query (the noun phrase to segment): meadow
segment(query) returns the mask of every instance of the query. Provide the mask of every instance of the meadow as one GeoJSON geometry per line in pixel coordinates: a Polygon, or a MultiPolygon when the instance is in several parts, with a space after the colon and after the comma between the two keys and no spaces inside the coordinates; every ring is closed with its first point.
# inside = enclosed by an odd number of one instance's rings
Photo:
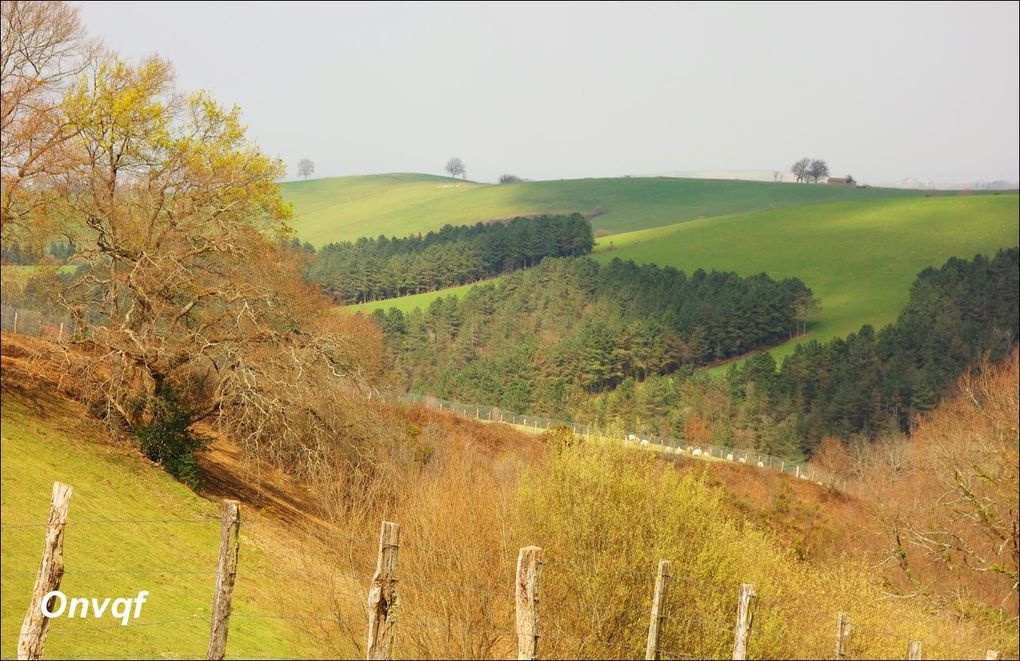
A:
{"type": "Polygon", "coordinates": [[[702,218],[796,205],[845,200],[869,200],[924,196],[922,191],[728,180],[687,179],[660,177],[635,177],[522,182],[514,184],[491,185],[421,174],[389,174],[321,179],[282,183],[283,195],[294,207],[294,224],[299,238],[318,247],[330,242],[352,240],[364,236],[401,236],[440,228],[446,224],[456,225],[529,214],[578,212],[588,215],[596,232],[626,232],[702,218]]]}
{"type": "Polygon", "coordinates": [[[428,292],[346,306],[343,308],[349,311],[370,313],[377,309],[388,310],[392,308],[396,308],[406,313],[418,308],[427,308],[432,301],[441,296],[462,296],[475,285],[497,282],[501,279],[497,277],[479,282],[428,292]]]}
{"type": "MultiPolygon", "coordinates": [[[[909,288],[918,272],[954,256],[968,259],[979,253],[989,254],[1018,244],[1018,196],[1014,192],[997,195],[924,197],[806,205],[702,219],[599,238],[594,258],[604,263],[616,258],[679,268],[689,273],[697,269],[734,271],[744,276],[764,272],[775,278],[795,276],[801,278],[821,301],[821,310],[805,335],[774,350],[777,357],[791,352],[798,342],[843,336],[869,323],[877,328],[895,320],[908,297],[909,288]]],[[[465,286],[349,307],[367,312],[395,307],[403,311],[426,306],[441,295],[460,295],[474,285],[465,286]]]]}
{"type": "MultiPolygon", "coordinates": [[[[139,618],[126,628],[109,617],[88,620],[61,618],[51,626],[46,646],[47,658],[72,658],[85,651],[97,658],[129,658],[130,653],[159,658],[204,658],[210,624],[209,618],[220,531],[218,504],[202,498],[127,447],[107,439],[98,425],[60,403],[35,394],[30,401],[5,391],[2,412],[2,561],[2,657],[14,659],[16,642],[38,568],[53,481],[61,481],[74,487],[64,539],[65,576],[60,589],[70,597],[134,597],[141,589],[151,592],[139,618]]],[[[299,635],[287,620],[268,618],[245,618],[244,613],[277,614],[278,587],[271,578],[255,574],[273,568],[270,559],[254,540],[250,530],[242,532],[241,567],[255,576],[239,578],[235,594],[235,617],[231,623],[229,644],[232,656],[290,655],[298,649],[299,635]]],[[[242,526],[251,527],[250,509],[242,513],[242,526]]],[[[5,371],[4,380],[20,378],[5,371]]]]}
{"type": "Polygon", "coordinates": [[[604,262],[617,258],[680,268],[690,272],[698,268],[734,271],[743,275],[764,272],[775,278],[794,276],[801,278],[821,301],[821,312],[810,326],[808,335],[786,344],[775,352],[777,356],[788,354],[797,343],[810,338],[822,340],[853,333],[866,323],[877,328],[894,321],[908,298],[909,288],[918,272],[953,257],[969,259],[979,253],[991,256],[999,249],[1018,245],[1018,198],[1015,193],[995,196],[940,197],[843,203],[798,207],[697,221],[603,238],[597,259],[604,262]]]}

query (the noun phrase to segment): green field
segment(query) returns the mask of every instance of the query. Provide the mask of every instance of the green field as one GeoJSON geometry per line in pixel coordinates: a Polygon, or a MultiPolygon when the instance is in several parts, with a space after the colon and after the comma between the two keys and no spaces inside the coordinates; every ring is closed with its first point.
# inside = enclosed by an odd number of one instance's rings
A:
{"type": "Polygon", "coordinates": [[[283,183],[284,197],[294,205],[297,236],[317,246],[334,241],[352,240],[362,236],[405,235],[439,228],[448,223],[453,225],[545,212],[578,212],[595,215],[592,219],[593,229],[616,233],[656,227],[696,219],[794,205],[843,200],[866,200],[924,196],[922,191],[873,188],[848,188],[835,186],[744,181],[668,178],[627,178],[538,181],[504,185],[487,185],[421,174],[393,174],[335,178],[283,183]]]}
{"type": "MultiPolygon", "coordinates": [[[[910,286],[918,272],[927,266],[941,264],[951,257],[972,258],[976,253],[992,254],[998,249],[1018,245],[1018,197],[1015,193],[995,196],[915,198],[805,206],[691,222],[615,236],[601,241],[603,249],[612,243],[613,248],[595,256],[601,262],[617,258],[680,268],[689,272],[698,268],[734,271],[743,275],[764,272],[774,277],[796,276],[802,279],[821,301],[822,310],[808,337],[823,339],[847,335],[866,323],[879,327],[895,320],[907,300],[910,286]]],[[[788,353],[796,343],[787,343],[776,355],[788,353]]]]}
{"type": "Polygon", "coordinates": [[[476,285],[497,282],[500,278],[493,278],[484,281],[418,294],[347,306],[345,309],[351,311],[359,311],[370,313],[377,309],[387,310],[396,307],[405,313],[417,308],[427,308],[430,303],[438,297],[450,295],[460,296],[476,285]]]}
{"type": "MultiPolygon", "coordinates": [[[[43,535],[53,481],[62,481],[73,486],[68,526],[65,531],[65,576],[60,589],[69,597],[134,597],[141,589],[151,592],[138,620],[124,627],[110,617],[89,620],[61,618],[53,621],[46,645],[46,658],[155,658],[204,658],[210,627],[209,618],[219,537],[218,505],[199,497],[130,450],[88,436],[75,417],[56,417],[5,393],[2,411],[2,639],[2,657],[15,658],[18,632],[28,604],[43,544],[43,535]],[[116,520],[143,521],[135,523],[103,523],[116,520]],[[167,519],[191,522],[160,522],[167,519]]],[[[246,579],[242,574],[272,569],[264,553],[254,544],[250,533],[242,532],[241,569],[234,597],[234,612],[228,642],[228,656],[291,656],[300,646],[300,637],[285,620],[244,618],[245,612],[276,616],[273,581],[263,575],[246,579]]]]}
{"type": "MultiPolygon", "coordinates": [[[[917,273],[928,265],[939,265],[952,256],[968,258],[1018,244],[1018,195],[1008,194],[981,196],[926,197],[808,205],[692,221],[606,237],[599,241],[595,258],[603,262],[618,258],[681,268],[689,273],[699,268],[735,271],[743,275],[765,272],[774,277],[799,276],[821,301],[822,310],[807,336],[777,349],[777,356],[790,352],[798,341],[845,336],[867,322],[877,327],[894,321],[908,298],[909,288],[917,273]]],[[[420,295],[393,299],[353,307],[367,311],[397,307],[405,311],[426,305],[439,296],[464,293],[470,285],[420,295]]]]}

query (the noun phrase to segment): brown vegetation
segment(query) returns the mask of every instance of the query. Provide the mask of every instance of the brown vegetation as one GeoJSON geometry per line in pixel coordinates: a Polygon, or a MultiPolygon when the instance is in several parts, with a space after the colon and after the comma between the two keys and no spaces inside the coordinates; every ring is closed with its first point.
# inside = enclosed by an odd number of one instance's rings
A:
{"type": "MultiPolygon", "coordinates": [[[[582,443],[563,430],[536,438],[500,425],[471,421],[418,408],[379,408],[376,464],[369,471],[352,462],[331,473],[297,479],[280,470],[251,475],[235,440],[221,436],[203,457],[209,497],[241,496],[247,513],[245,530],[271,557],[282,575],[275,579],[276,599],[287,616],[307,618],[305,654],[352,656],[364,653],[367,586],[373,568],[380,520],[401,524],[398,656],[494,658],[514,654],[512,580],[517,549],[529,543],[544,547],[542,656],[613,658],[642,652],[655,560],[670,558],[678,584],[672,593],[662,649],[701,656],[724,656],[732,642],[732,617],[739,582],[754,582],[760,596],[750,654],[781,657],[829,654],[834,611],[845,608],[855,617],[851,652],[858,657],[901,655],[907,638],[923,639],[926,655],[973,655],[988,647],[1015,651],[1015,641],[991,628],[951,621],[931,612],[924,597],[883,589],[865,563],[842,555],[865,527],[857,519],[868,515],[859,502],[808,483],[743,467],[661,459],[656,453],[582,443]]],[[[11,361],[23,366],[44,342],[5,342],[5,390],[11,361]]],[[[244,576],[240,590],[266,589],[244,576]]]]}
{"type": "Polygon", "coordinates": [[[72,134],[60,111],[61,95],[71,80],[83,71],[96,54],[97,46],[87,41],[76,8],[63,2],[47,1],[30,2],[13,0],[2,4],[2,40],[0,44],[0,128],[3,138],[0,148],[2,191],[0,195],[0,225],[7,241],[10,226],[23,223],[31,216],[33,224],[46,219],[47,214],[41,212],[50,200],[49,196],[30,193],[55,182],[76,160],[67,147],[72,134]]]}
{"type": "Polygon", "coordinates": [[[1011,616],[1014,632],[1018,610],[1018,544],[1020,540],[1020,481],[1018,477],[1018,425],[1020,396],[1018,354],[1015,349],[1008,359],[997,365],[986,364],[960,378],[957,395],[926,416],[909,442],[861,484],[870,494],[880,519],[889,535],[890,564],[896,568],[892,573],[915,590],[964,615],[981,614],[994,620],[1002,617],[995,608],[1000,605],[1011,616]]]}

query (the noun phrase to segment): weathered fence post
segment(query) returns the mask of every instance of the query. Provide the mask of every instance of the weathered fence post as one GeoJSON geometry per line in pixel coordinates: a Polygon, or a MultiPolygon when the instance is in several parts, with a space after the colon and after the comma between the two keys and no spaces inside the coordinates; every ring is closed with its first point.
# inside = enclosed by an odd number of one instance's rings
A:
{"type": "Polygon", "coordinates": [[[235,500],[224,500],[222,506],[220,543],[212,611],[212,621],[207,656],[207,660],[220,660],[225,657],[226,645],[232,605],[232,593],[237,574],[239,550],[239,528],[240,524],[239,503],[235,500]]]}
{"type": "Polygon", "coordinates": [[[367,659],[392,659],[393,646],[397,616],[397,602],[398,598],[397,581],[399,538],[399,524],[383,521],[381,527],[376,571],[373,576],[368,598],[369,618],[367,659]]]}
{"type": "Polygon", "coordinates": [[[669,584],[671,578],[669,560],[659,560],[651,609],[648,637],[645,660],[658,660],[660,656],[660,642],[665,616],[665,604],[668,597],[669,584]]]}
{"type": "Polygon", "coordinates": [[[533,546],[520,548],[516,572],[516,625],[518,644],[518,659],[538,659],[539,627],[539,588],[541,557],[541,548],[533,546]]]}
{"type": "Polygon", "coordinates": [[[64,571],[63,560],[63,533],[68,514],[70,499],[73,488],[69,485],[55,482],[52,491],[50,515],[47,522],[43,552],[30,603],[20,631],[17,648],[18,659],[42,659],[50,619],[43,614],[43,598],[59,588],[64,571]]]}
{"type": "Polygon", "coordinates": [[[837,613],[836,632],[836,645],[834,658],[838,660],[848,658],[848,651],[851,632],[851,623],[849,614],[844,612],[837,613]]]}
{"type": "Polygon", "coordinates": [[[922,653],[922,646],[920,641],[914,640],[910,640],[908,646],[908,651],[907,658],[910,660],[919,660],[923,658],[922,653]]]}
{"type": "Polygon", "coordinates": [[[14,312],[13,323],[13,333],[17,335],[18,321],[18,312],[16,311],[14,312]]]}
{"type": "Polygon", "coordinates": [[[754,586],[750,584],[742,584],[740,588],[733,654],[733,660],[743,660],[747,658],[747,646],[753,622],[753,604],[756,598],[756,594],[754,586]]]}

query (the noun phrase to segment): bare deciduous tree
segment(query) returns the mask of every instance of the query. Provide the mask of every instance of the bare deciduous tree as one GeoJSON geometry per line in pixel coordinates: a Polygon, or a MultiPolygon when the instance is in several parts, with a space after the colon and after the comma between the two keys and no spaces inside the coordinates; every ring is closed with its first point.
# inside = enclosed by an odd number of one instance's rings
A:
{"type": "Polygon", "coordinates": [[[998,365],[984,363],[979,370],[961,377],[956,396],[945,401],[920,424],[911,439],[896,442],[897,461],[872,453],[861,488],[869,495],[891,541],[889,558],[909,581],[913,589],[953,604],[965,603],[963,597],[976,595],[992,603],[1009,604],[1014,615],[1020,607],[1020,464],[1017,424],[1020,397],[1018,352],[1015,348],[1009,358],[998,365]],[[931,581],[932,570],[940,577],[931,581]]]}
{"type": "Polygon", "coordinates": [[[825,161],[821,159],[816,159],[811,161],[807,173],[812,179],[814,183],[817,183],[820,178],[829,176],[829,169],[825,161]]]}
{"type": "Polygon", "coordinates": [[[811,161],[807,158],[801,158],[792,165],[790,171],[796,178],[797,183],[805,180],[807,176],[811,161]]]}
{"type": "Polygon", "coordinates": [[[309,159],[303,159],[299,162],[297,171],[298,175],[305,179],[315,171],[315,163],[309,159]]]}
{"type": "MultiPolygon", "coordinates": [[[[76,8],[63,2],[50,1],[28,2],[15,0],[2,3],[2,36],[0,42],[0,174],[2,178],[2,194],[0,198],[0,226],[7,228],[9,223],[17,223],[31,213],[33,208],[48,203],[47,194],[32,190],[46,187],[45,179],[52,179],[67,171],[72,156],[65,147],[70,134],[58,107],[66,82],[81,73],[98,50],[98,45],[87,41],[76,8]]],[[[37,222],[50,217],[45,214],[33,214],[37,222]]]]}
{"type": "Polygon", "coordinates": [[[446,171],[453,177],[459,176],[464,177],[466,176],[466,169],[462,159],[455,157],[449,160],[445,167],[446,171]]]}
{"type": "Polygon", "coordinates": [[[149,422],[165,386],[185,394],[193,420],[212,418],[239,440],[247,458],[285,463],[296,470],[315,462],[328,447],[335,451],[352,436],[350,398],[366,389],[366,359],[374,350],[367,329],[344,335],[327,315],[321,297],[302,282],[297,253],[281,249],[276,239],[287,234],[289,209],[274,182],[283,172],[283,165],[264,156],[246,139],[237,108],[227,112],[202,92],[186,97],[174,91],[168,63],[153,58],[134,68],[115,58],[104,58],[69,94],[64,104],[80,164],[68,173],[62,212],[80,228],[79,260],[87,267],[58,293],[75,324],[71,345],[85,358],[74,376],[91,408],[112,422],[137,430],[149,422]]]}

